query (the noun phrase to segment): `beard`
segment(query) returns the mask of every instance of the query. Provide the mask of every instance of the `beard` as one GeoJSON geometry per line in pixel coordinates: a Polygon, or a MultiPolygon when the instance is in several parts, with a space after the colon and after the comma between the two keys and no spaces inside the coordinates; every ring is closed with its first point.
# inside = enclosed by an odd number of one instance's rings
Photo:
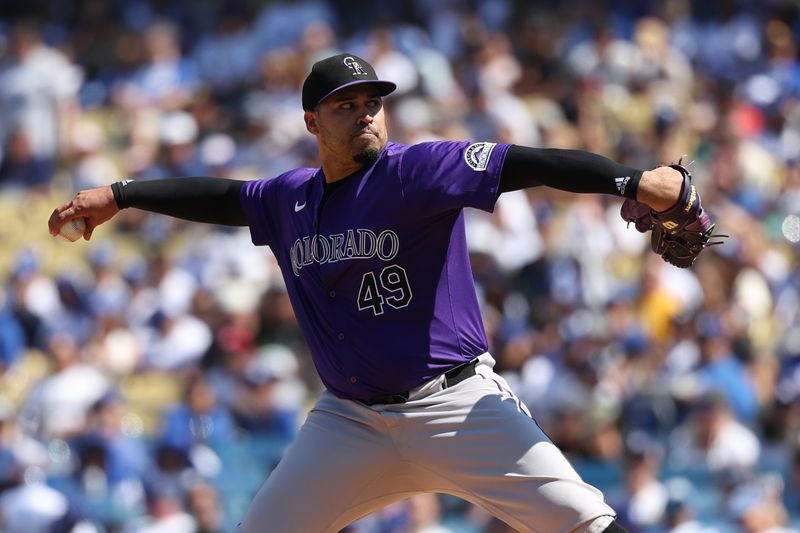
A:
{"type": "Polygon", "coordinates": [[[369,147],[360,151],[353,156],[354,161],[365,166],[371,166],[377,161],[380,154],[380,150],[375,147],[369,147]]]}

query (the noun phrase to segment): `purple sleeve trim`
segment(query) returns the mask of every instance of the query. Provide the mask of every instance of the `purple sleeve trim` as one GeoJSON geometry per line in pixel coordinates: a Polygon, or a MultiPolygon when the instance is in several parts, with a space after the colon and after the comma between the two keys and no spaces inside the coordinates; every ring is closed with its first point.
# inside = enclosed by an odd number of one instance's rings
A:
{"type": "Polygon", "coordinates": [[[267,205],[266,192],[268,180],[263,179],[247,181],[241,188],[240,197],[243,211],[247,220],[250,231],[253,244],[258,245],[269,245],[271,241],[268,230],[271,226],[267,205]]]}

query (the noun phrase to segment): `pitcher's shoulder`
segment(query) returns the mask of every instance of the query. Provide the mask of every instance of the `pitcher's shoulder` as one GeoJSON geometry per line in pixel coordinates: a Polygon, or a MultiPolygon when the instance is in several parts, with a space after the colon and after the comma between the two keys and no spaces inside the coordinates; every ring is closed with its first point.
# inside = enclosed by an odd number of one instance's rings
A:
{"type": "Polygon", "coordinates": [[[312,168],[296,168],[274,177],[256,179],[245,182],[242,188],[242,195],[246,197],[260,197],[266,194],[275,195],[291,194],[291,192],[308,187],[309,184],[320,170],[312,168]]]}
{"type": "Polygon", "coordinates": [[[268,177],[255,179],[248,182],[249,186],[264,186],[268,184],[271,187],[277,187],[290,189],[294,189],[301,187],[316,176],[320,172],[320,168],[295,168],[273,177],[268,177]]]}
{"type": "Polygon", "coordinates": [[[401,143],[388,142],[385,149],[383,156],[390,159],[402,156],[405,151],[409,148],[409,146],[401,143]]]}
{"type": "Polygon", "coordinates": [[[310,180],[313,179],[316,174],[320,172],[320,168],[295,168],[277,176],[272,179],[277,180],[275,184],[280,184],[289,187],[294,187],[301,186],[310,180]]]}

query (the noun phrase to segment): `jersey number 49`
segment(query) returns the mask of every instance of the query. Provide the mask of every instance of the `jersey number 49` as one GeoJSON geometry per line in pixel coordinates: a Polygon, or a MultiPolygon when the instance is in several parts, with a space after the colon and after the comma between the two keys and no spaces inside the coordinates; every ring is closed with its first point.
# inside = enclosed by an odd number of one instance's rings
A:
{"type": "Polygon", "coordinates": [[[383,269],[376,278],[375,272],[367,272],[363,276],[358,296],[358,307],[360,311],[371,309],[376,316],[384,313],[384,304],[398,310],[410,304],[412,293],[405,270],[398,265],[389,265],[383,269]]]}

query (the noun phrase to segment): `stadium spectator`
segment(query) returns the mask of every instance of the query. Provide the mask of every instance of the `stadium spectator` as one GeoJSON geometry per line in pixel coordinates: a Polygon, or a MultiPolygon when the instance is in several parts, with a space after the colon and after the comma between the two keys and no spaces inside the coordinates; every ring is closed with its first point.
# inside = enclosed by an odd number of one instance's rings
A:
{"type": "Polygon", "coordinates": [[[33,19],[22,19],[12,24],[8,32],[7,49],[0,67],[0,146],[11,148],[0,155],[1,160],[11,157],[18,166],[24,159],[35,162],[37,172],[26,178],[31,181],[23,185],[39,185],[49,182],[59,154],[67,153],[68,128],[79,113],[76,95],[84,78],[79,66],[71,62],[58,50],[44,43],[39,25],[33,19]]]}
{"type": "Polygon", "coordinates": [[[66,332],[52,334],[48,342],[48,355],[53,366],[53,373],[37,384],[28,396],[20,412],[20,421],[25,431],[41,439],[68,438],[82,431],[92,405],[110,390],[111,385],[108,379],[93,366],[83,360],[81,349],[75,338],[66,332]]]}

